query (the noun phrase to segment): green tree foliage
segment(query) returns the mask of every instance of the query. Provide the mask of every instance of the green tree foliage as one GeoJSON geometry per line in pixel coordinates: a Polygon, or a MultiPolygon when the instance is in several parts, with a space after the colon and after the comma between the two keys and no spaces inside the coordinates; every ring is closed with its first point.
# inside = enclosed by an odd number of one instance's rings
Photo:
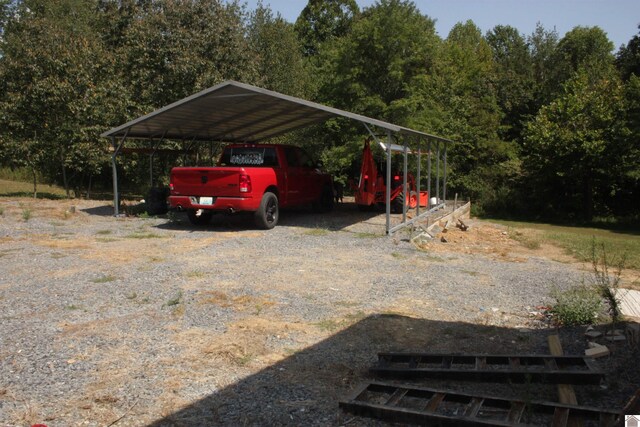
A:
{"type": "MultiPolygon", "coordinates": [[[[472,21],[457,24],[444,41],[436,33],[433,19],[420,13],[414,2],[406,0],[380,0],[360,13],[355,0],[310,0],[294,26],[261,4],[250,12],[237,0],[0,0],[0,165],[29,167],[33,175],[76,188],[97,180],[104,188],[110,185],[109,156],[100,132],[231,78],[453,139],[448,152],[449,193],[457,192],[472,199],[485,211],[507,212],[519,202],[531,212],[589,217],[596,208],[603,213],[637,215],[640,175],[640,78],[638,74],[640,35],[635,35],[614,57],[608,36],[598,27],[576,27],[562,38],[540,26],[527,38],[510,26],[497,26],[484,36],[472,21]]],[[[342,183],[359,158],[363,136],[369,134],[362,125],[337,118],[318,128],[278,139],[293,140],[309,148],[342,183]]],[[[148,185],[148,157],[128,155],[119,158],[122,183],[139,191],[148,185]]],[[[164,141],[166,147],[185,148],[183,141],[164,141]]],[[[179,159],[157,159],[169,165],[183,162],[179,159]]]]}
{"type": "MultiPolygon", "coordinates": [[[[400,124],[409,124],[414,118],[414,113],[420,109],[420,94],[412,88],[426,73],[430,72],[440,40],[436,34],[433,20],[421,14],[413,2],[394,0],[382,0],[373,6],[363,11],[345,36],[324,45],[324,50],[319,53],[321,67],[318,71],[321,85],[317,95],[320,101],[339,108],[400,124]]],[[[326,125],[319,134],[315,134],[319,146],[330,147],[324,149],[323,159],[327,165],[338,164],[333,171],[342,174],[360,157],[363,140],[364,127],[345,120],[333,120],[326,125]]]]}
{"type": "Polygon", "coordinates": [[[355,0],[310,0],[307,4],[296,21],[295,25],[295,29],[302,44],[304,54],[307,56],[315,56],[320,50],[322,45],[327,42],[345,36],[348,32],[354,19],[360,11],[355,0]]]}
{"type": "MultiPolygon", "coordinates": [[[[640,77],[640,34],[636,34],[626,45],[621,46],[616,56],[616,64],[622,75],[624,80],[628,80],[633,75],[640,77]]],[[[640,31],[640,26],[638,28],[640,31]]]]}
{"type": "Polygon", "coordinates": [[[454,26],[443,45],[434,70],[422,90],[430,106],[423,114],[441,118],[433,125],[436,131],[449,137],[456,141],[450,146],[449,155],[451,167],[450,176],[451,189],[474,199],[485,209],[505,196],[504,192],[505,180],[518,172],[518,164],[514,145],[502,140],[498,134],[501,118],[495,81],[498,75],[494,61],[492,48],[483,37],[478,27],[471,20],[454,26]]]}
{"type": "Polygon", "coordinates": [[[614,58],[612,54],[613,44],[608,38],[605,32],[598,27],[582,27],[578,26],[567,33],[559,42],[555,49],[552,57],[553,59],[552,77],[548,82],[550,85],[550,93],[554,96],[560,93],[565,82],[572,78],[577,71],[586,68],[600,68],[611,63],[614,58]]]}
{"type": "Polygon", "coordinates": [[[493,30],[487,33],[486,40],[492,48],[495,73],[495,78],[494,82],[498,105],[502,114],[501,126],[499,133],[500,137],[505,140],[516,140],[521,133],[523,122],[527,116],[531,114],[534,83],[533,68],[533,62],[529,47],[525,39],[515,28],[508,26],[496,26],[493,30]]]}
{"type": "Polygon", "coordinates": [[[88,169],[95,170],[100,168],[95,161],[99,147],[96,143],[96,127],[105,119],[100,110],[100,102],[106,102],[104,98],[98,99],[102,90],[97,86],[96,77],[107,66],[96,38],[92,32],[93,4],[86,0],[69,0],[50,2],[33,0],[21,2],[14,18],[9,21],[4,39],[2,63],[0,71],[3,89],[0,105],[2,126],[5,132],[3,144],[5,152],[13,153],[10,158],[12,163],[22,163],[53,177],[60,177],[69,192],[69,178],[88,169]],[[90,134],[94,144],[85,144],[90,134]]]}
{"type": "Polygon", "coordinates": [[[625,110],[623,85],[611,66],[598,68],[582,68],[564,85],[562,95],[539,111],[535,119],[528,124],[525,134],[526,155],[525,160],[527,175],[532,184],[532,193],[543,208],[555,212],[581,212],[585,220],[591,220],[595,206],[605,213],[607,199],[615,189],[623,159],[628,153],[625,124],[619,112],[625,110]]]}
{"type": "Polygon", "coordinates": [[[297,97],[309,97],[311,88],[308,70],[293,25],[287,22],[279,15],[274,17],[271,10],[259,4],[257,8],[251,14],[248,27],[249,42],[253,53],[257,74],[255,85],[297,97]]]}
{"type": "Polygon", "coordinates": [[[329,65],[325,72],[334,77],[323,90],[324,97],[335,105],[375,117],[405,124],[409,118],[407,114],[411,107],[409,99],[414,93],[411,88],[414,81],[425,73],[429,73],[439,39],[435,33],[434,20],[420,14],[414,2],[395,0],[382,0],[374,6],[364,11],[359,19],[354,23],[350,33],[333,46],[328,56],[329,65]]]}
{"type": "MultiPolygon", "coordinates": [[[[134,6],[124,3],[119,8],[112,4],[105,5],[111,13],[109,17],[119,23],[117,34],[112,32],[105,34],[107,40],[119,47],[116,53],[122,75],[128,82],[132,99],[136,101],[139,111],[144,112],[163,106],[227,79],[254,81],[257,77],[247,40],[244,36],[243,17],[237,3],[224,4],[216,0],[181,1],[169,0],[146,1],[134,6]]],[[[108,22],[103,25],[108,28],[108,22]]]]}

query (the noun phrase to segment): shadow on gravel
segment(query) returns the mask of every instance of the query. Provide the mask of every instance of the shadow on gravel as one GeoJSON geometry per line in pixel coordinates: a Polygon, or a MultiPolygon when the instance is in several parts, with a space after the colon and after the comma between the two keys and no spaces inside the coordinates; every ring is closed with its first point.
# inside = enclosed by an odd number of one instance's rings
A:
{"type": "MultiPolygon", "coordinates": [[[[221,389],[183,409],[153,423],[148,427],[181,426],[244,426],[289,425],[293,426],[326,425],[342,425],[354,421],[351,415],[340,412],[337,402],[347,398],[359,384],[372,379],[367,369],[375,363],[378,351],[415,351],[449,353],[473,352],[492,354],[549,354],[545,338],[556,330],[527,330],[419,319],[396,315],[372,315],[322,341],[227,387],[221,389]]],[[[461,381],[431,381],[417,385],[513,398],[544,400],[557,401],[556,385],[465,383],[461,381]]],[[[615,392],[595,386],[576,386],[578,401],[585,405],[621,407],[635,389],[619,383],[615,392]]],[[[578,348],[584,349],[583,329],[559,331],[566,353],[575,354],[578,348]]],[[[352,425],[376,425],[363,422],[352,425]]]]}
{"type": "MultiPolygon", "coordinates": [[[[333,211],[328,213],[316,213],[311,208],[305,207],[290,208],[281,210],[278,226],[289,226],[314,229],[325,229],[329,231],[339,231],[356,224],[365,222],[383,213],[375,211],[369,212],[360,212],[355,203],[341,203],[335,207],[333,211]]],[[[204,226],[195,226],[190,223],[185,212],[172,213],[174,220],[155,226],[160,229],[171,230],[225,231],[248,230],[255,229],[252,213],[242,213],[230,215],[220,214],[214,215],[210,223],[204,226]]],[[[379,230],[384,234],[384,227],[379,230]]]]}
{"type": "Polygon", "coordinates": [[[113,216],[114,214],[114,210],[113,206],[109,205],[105,205],[103,206],[99,206],[90,208],[82,209],[80,210],[90,215],[101,216],[113,216]]]}

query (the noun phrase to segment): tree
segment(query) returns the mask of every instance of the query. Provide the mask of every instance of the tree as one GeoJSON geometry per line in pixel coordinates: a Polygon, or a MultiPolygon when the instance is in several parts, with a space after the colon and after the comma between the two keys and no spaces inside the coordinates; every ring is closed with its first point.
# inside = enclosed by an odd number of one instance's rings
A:
{"type": "Polygon", "coordinates": [[[430,72],[439,39],[436,34],[433,20],[421,14],[413,2],[396,0],[382,0],[372,7],[365,10],[348,35],[335,44],[328,54],[329,67],[323,71],[332,78],[322,92],[336,106],[397,123],[406,123],[411,109],[411,102],[407,100],[415,94],[411,87],[415,80],[424,74],[430,72]]]}
{"type": "Polygon", "coordinates": [[[567,33],[558,43],[552,56],[553,60],[552,77],[548,82],[549,86],[549,93],[554,96],[562,91],[562,87],[564,83],[573,77],[575,73],[584,68],[599,68],[613,62],[614,58],[612,53],[613,49],[613,44],[608,38],[605,32],[598,27],[585,27],[577,26],[567,33]]]}
{"type": "Polygon", "coordinates": [[[552,92],[555,87],[555,83],[553,79],[555,62],[554,61],[554,54],[559,38],[558,34],[555,30],[551,31],[545,30],[543,26],[538,23],[535,30],[527,39],[527,43],[529,46],[532,62],[532,70],[534,82],[533,95],[533,104],[532,108],[533,112],[537,112],[540,107],[550,102],[553,98],[552,92]]]}
{"type": "Polygon", "coordinates": [[[498,105],[503,114],[499,133],[502,139],[510,141],[517,140],[521,133],[525,117],[531,113],[534,83],[532,61],[528,45],[524,37],[513,27],[499,25],[487,33],[486,39],[492,49],[496,75],[495,84],[498,105]]]}
{"type": "Polygon", "coordinates": [[[296,21],[295,25],[295,29],[302,44],[303,51],[306,56],[313,56],[318,54],[323,44],[334,39],[344,37],[350,29],[354,18],[359,14],[359,9],[355,0],[309,0],[307,4],[296,21]]]}
{"type": "Polygon", "coordinates": [[[557,99],[541,109],[535,118],[527,125],[525,136],[527,178],[531,180],[535,199],[547,210],[555,213],[564,212],[591,220],[595,205],[603,209],[606,196],[612,191],[621,160],[626,154],[628,141],[625,137],[625,123],[619,112],[625,110],[623,87],[613,68],[605,66],[598,68],[581,68],[563,87],[563,93],[557,99]]]}
{"type": "Polygon", "coordinates": [[[431,130],[449,137],[455,141],[449,148],[450,179],[451,189],[473,198],[482,209],[488,209],[503,197],[502,191],[509,177],[517,173],[518,167],[514,145],[503,141],[498,134],[501,117],[495,83],[496,73],[492,50],[479,29],[471,20],[454,26],[444,43],[431,74],[424,79],[421,89],[427,106],[422,114],[423,123],[431,122],[431,130]]]}
{"type": "MultiPolygon", "coordinates": [[[[316,79],[319,83],[318,100],[335,107],[400,124],[409,124],[419,109],[421,96],[414,88],[415,84],[426,73],[430,72],[440,39],[436,34],[433,20],[421,14],[413,2],[396,0],[383,0],[364,10],[353,24],[350,31],[343,38],[335,38],[324,44],[322,50],[318,55],[318,70],[316,79]]],[[[311,135],[319,147],[323,147],[323,159],[327,165],[338,165],[331,171],[343,177],[352,164],[361,154],[363,127],[346,120],[335,119],[328,122],[321,131],[311,135]]]]}
{"type": "Polygon", "coordinates": [[[274,17],[271,10],[260,5],[252,12],[248,25],[248,34],[250,46],[253,52],[257,71],[257,79],[255,83],[259,86],[283,93],[304,98],[310,94],[310,84],[309,73],[302,54],[301,48],[292,24],[287,23],[279,14],[274,17]]]}
{"type": "Polygon", "coordinates": [[[5,144],[13,145],[13,161],[21,160],[34,170],[38,169],[51,179],[60,176],[69,195],[69,169],[79,167],[71,158],[81,158],[88,154],[85,150],[75,151],[74,144],[86,136],[84,128],[96,125],[92,121],[98,114],[87,109],[88,101],[96,96],[95,69],[103,65],[97,42],[91,31],[94,4],[88,0],[66,0],[53,3],[37,0],[23,1],[6,27],[0,68],[4,88],[0,102],[1,119],[5,134],[5,144]]]}
{"type": "MultiPolygon", "coordinates": [[[[621,46],[616,57],[616,64],[624,80],[626,81],[630,79],[631,75],[635,75],[640,77],[640,34],[637,34],[628,42],[626,46],[621,46]]],[[[638,27],[640,31],[640,24],[638,27]]]]}

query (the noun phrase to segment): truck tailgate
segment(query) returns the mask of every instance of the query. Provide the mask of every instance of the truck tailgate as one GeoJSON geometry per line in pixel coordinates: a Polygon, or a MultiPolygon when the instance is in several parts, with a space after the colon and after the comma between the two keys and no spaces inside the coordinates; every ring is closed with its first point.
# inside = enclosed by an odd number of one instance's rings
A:
{"type": "Polygon", "coordinates": [[[243,197],[246,195],[239,192],[239,175],[244,172],[244,169],[235,167],[230,168],[218,167],[215,168],[207,167],[200,168],[192,167],[185,168],[177,167],[172,169],[171,174],[171,182],[175,189],[175,194],[190,196],[238,197],[243,197]]]}

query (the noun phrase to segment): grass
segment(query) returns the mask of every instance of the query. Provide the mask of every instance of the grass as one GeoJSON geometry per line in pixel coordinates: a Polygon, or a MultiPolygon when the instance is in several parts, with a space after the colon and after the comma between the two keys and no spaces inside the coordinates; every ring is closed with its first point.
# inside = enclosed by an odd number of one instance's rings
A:
{"type": "Polygon", "coordinates": [[[174,298],[172,298],[165,303],[165,306],[170,307],[180,304],[182,297],[182,293],[183,292],[179,291],[174,298]]]}
{"type": "Polygon", "coordinates": [[[29,220],[32,216],[32,212],[30,209],[26,208],[22,210],[22,218],[25,222],[29,220]]]}
{"type": "MultiPolygon", "coordinates": [[[[33,197],[33,184],[30,182],[24,182],[0,179],[0,196],[11,197],[33,197]]],[[[66,198],[66,193],[64,189],[57,186],[54,186],[38,183],[37,188],[37,196],[41,199],[61,199],[66,198]]]]}
{"type": "Polygon", "coordinates": [[[194,270],[196,271],[191,271],[186,274],[188,278],[204,278],[206,275],[206,273],[202,271],[194,270]]]}
{"type": "Polygon", "coordinates": [[[156,233],[150,232],[136,232],[126,236],[127,238],[136,239],[146,239],[161,238],[164,237],[156,233]]]}
{"type": "Polygon", "coordinates": [[[93,279],[92,282],[97,284],[104,283],[112,282],[116,280],[117,278],[114,276],[110,275],[106,275],[99,278],[93,279]]]}
{"type": "Polygon", "coordinates": [[[621,257],[626,257],[626,266],[631,269],[640,270],[640,241],[639,230],[615,230],[602,228],[554,225],[550,224],[529,222],[498,220],[491,221],[513,228],[516,232],[523,229],[535,230],[539,232],[540,240],[556,245],[564,249],[566,253],[573,256],[579,260],[585,262],[591,262],[593,239],[604,246],[608,255],[613,259],[617,259],[621,257]]]}
{"type": "Polygon", "coordinates": [[[525,247],[529,249],[539,249],[541,246],[541,241],[538,236],[531,232],[524,232],[521,230],[515,229],[510,227],[508,230],[508,235],[511,239],[519,242],[525,247]]]}
{"type": "Polygon", "coordinates": [[[327,229],[319,228],[315,228],[308,230],[303,233],[304,235],[315,236],[323,236],[329,234],[329,232],[327,229]]]}

